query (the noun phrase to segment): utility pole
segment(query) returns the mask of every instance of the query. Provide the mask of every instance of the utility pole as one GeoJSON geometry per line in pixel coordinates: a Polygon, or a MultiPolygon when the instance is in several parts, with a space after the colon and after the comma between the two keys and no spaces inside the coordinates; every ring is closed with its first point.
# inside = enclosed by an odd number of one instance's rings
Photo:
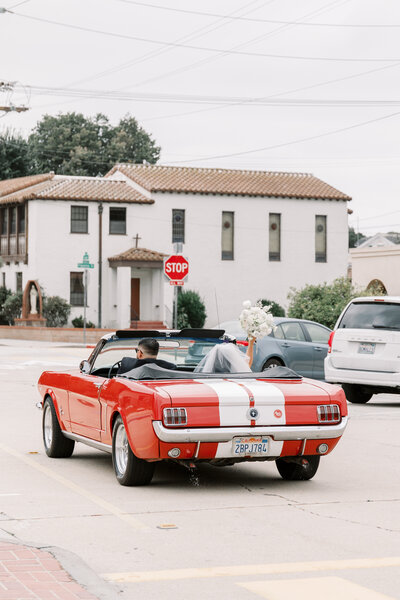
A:
{"type": "MultiPolygon", "coordinates": [[[[0,111],[8,113],[9,112],[15,112],[19,113],[24,112],[29,110],[29,108],[25,106],[21,105],[22,106],[17,106],[11,103],[8,105],[3,105],[5,106],[0,105],[0,111]]],[[[7,92],[12,93],[17,82],[10,82],[0,81],[0,92],[7,92]]],[[[0,8],[0,12],[2,12],[1,10],[0,8]]]]}
{"type": "Polygon", "coordinates": [[[100,202],[98,206],[99,224],[98,257],[98,326],[100,330],[102,326],[102,224],[103,204],[100,202]]]}

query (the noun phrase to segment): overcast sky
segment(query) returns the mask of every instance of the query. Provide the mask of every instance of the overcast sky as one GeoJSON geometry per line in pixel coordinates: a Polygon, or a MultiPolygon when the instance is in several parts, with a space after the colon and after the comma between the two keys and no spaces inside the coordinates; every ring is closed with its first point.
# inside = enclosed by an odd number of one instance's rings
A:
{"type": "Polygon", "coordinates": [[[0,93],[0,103],[26,104],[31,109],[24,113],[6,113],[0,120],[0,129],[12,128],[27,136],[43,115],[77,110],[88,116],[103,111],[115,125],[127,112],[134,116],[162,147],[161,164],[306,172],[311,172],[352,197],[350,224],[367,234],[400,229],[399,139],[400,127],[400,4],[398,0],[204,0],[140,0],[0,0],[0,6],[14,12],[0,14],[0,80],[19,82],[15,94],[0,93]]]}

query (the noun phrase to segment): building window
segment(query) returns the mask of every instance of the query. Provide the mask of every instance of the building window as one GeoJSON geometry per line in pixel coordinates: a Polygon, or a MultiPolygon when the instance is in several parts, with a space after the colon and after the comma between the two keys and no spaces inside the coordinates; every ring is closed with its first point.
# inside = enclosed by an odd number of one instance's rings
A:
{"type": "Polygon", "coordinates": [[[10,207],[10,234],[14,235],[16,234],[17,220],[17,209],[16,207],[12,207],[11,209],[10,207]]]}
{"type": "Polygon", "coordinates": [[[269,261],[281,261],[281,215],[277,213],[270,213],[269,216],[269,261]]]}
{"type": "Polygon", "coordinates": [[[172,209],[172,243],[185,243],[185,210],[179,209],[172,209]]]}
{"type": "Polygon", "coordinates": [[[2,208],[1,211],[1,227],[0,232],[1,230],[1,235],[7,235],[8,233],[8,208],[2,208]]]}
{"type": "Polygon", "coordinates": [[[88,206],[71,206],[71,233],[88,233],[88,206]]]}
{"type": "Polygon", "coordinates": [[[315,262],[327,262],[327,217],[324,215],[316,215],[315,220],[315,262]]]}
{"type": "Polygon", "coordinates": [[[18,207],[18,233],[21,234],[25,234],[26,228],[25,209],[25,205],[18,207]]]}
{"type": "Polygon", "coordinates": [[[70,272],[70,304],[73,306],[84,306],[84,295],[83,272],[70,272]]]}
{"type": "Polygon", "coordinates": [[[109,232],[111,234],[126,234],[126,208],[114,207],[110,207],[110,215],[109,223],[110,221],[109,232]]]}
{"type": "Polygon", "coordinates": [[[222,260],[234,260],[234,212],[224,211],[222,213],[222,254],[221,256],[222,260]]]}
{"type": "Polygon", "coordinates": [[[16,290],[17,292],[22,291],[22,272],[16,272],[16,290]]]}

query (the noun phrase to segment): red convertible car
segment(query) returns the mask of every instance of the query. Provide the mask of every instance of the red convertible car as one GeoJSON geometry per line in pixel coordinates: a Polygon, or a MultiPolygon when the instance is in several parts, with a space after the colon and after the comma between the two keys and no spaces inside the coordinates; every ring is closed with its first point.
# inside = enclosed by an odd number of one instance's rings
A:
{"type": "Polygon", "coordinates": [[[112,454],[113,465],[118,482],[122,485],[144,485],[150,483],[157,460],[173,460],[190,467],[204,461],[220,467],[244,461],[275,461],[280,475],[286,480],[308,480],[316,473],[321,456],[330,453],[338,442],[347,424],[347,408],[345,396],[341,388],[321,382],[302,378],[286,367],[276,367],[261,373],[198,373],[193,371],[201,356],[205,356],[216,344],[224,343],[224,330],[186,329],[181,331],[146,331],[124,330],[104,336],[99,342],[88,359],[82,362],[77,370],[65,372],[43,372],[38,383],[43,411],[43,439],[47,455],[52,458],[69,457],[73,453],[75,442],[81,442],[112,454]],[[175,369],[167,369],[155,364],[147,364],[118,375],[121,359],[135,356],[139,340],[145,337],[156,338],[160,345],[159,358],[174,363],[175,369]]]}

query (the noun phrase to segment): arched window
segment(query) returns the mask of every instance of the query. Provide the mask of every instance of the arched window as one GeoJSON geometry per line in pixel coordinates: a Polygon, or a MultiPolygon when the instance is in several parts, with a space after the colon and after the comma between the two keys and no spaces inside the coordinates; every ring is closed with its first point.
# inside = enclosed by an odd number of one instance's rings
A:
{"type": "Polygon", "coordinates": [[[373,295],[381,294],[382,295],[387,295],[387,291],[385,286],[381,280],[377,279],[372,279],[374,280],[371,280],[367,287],[367,290],[373,295]]]}

